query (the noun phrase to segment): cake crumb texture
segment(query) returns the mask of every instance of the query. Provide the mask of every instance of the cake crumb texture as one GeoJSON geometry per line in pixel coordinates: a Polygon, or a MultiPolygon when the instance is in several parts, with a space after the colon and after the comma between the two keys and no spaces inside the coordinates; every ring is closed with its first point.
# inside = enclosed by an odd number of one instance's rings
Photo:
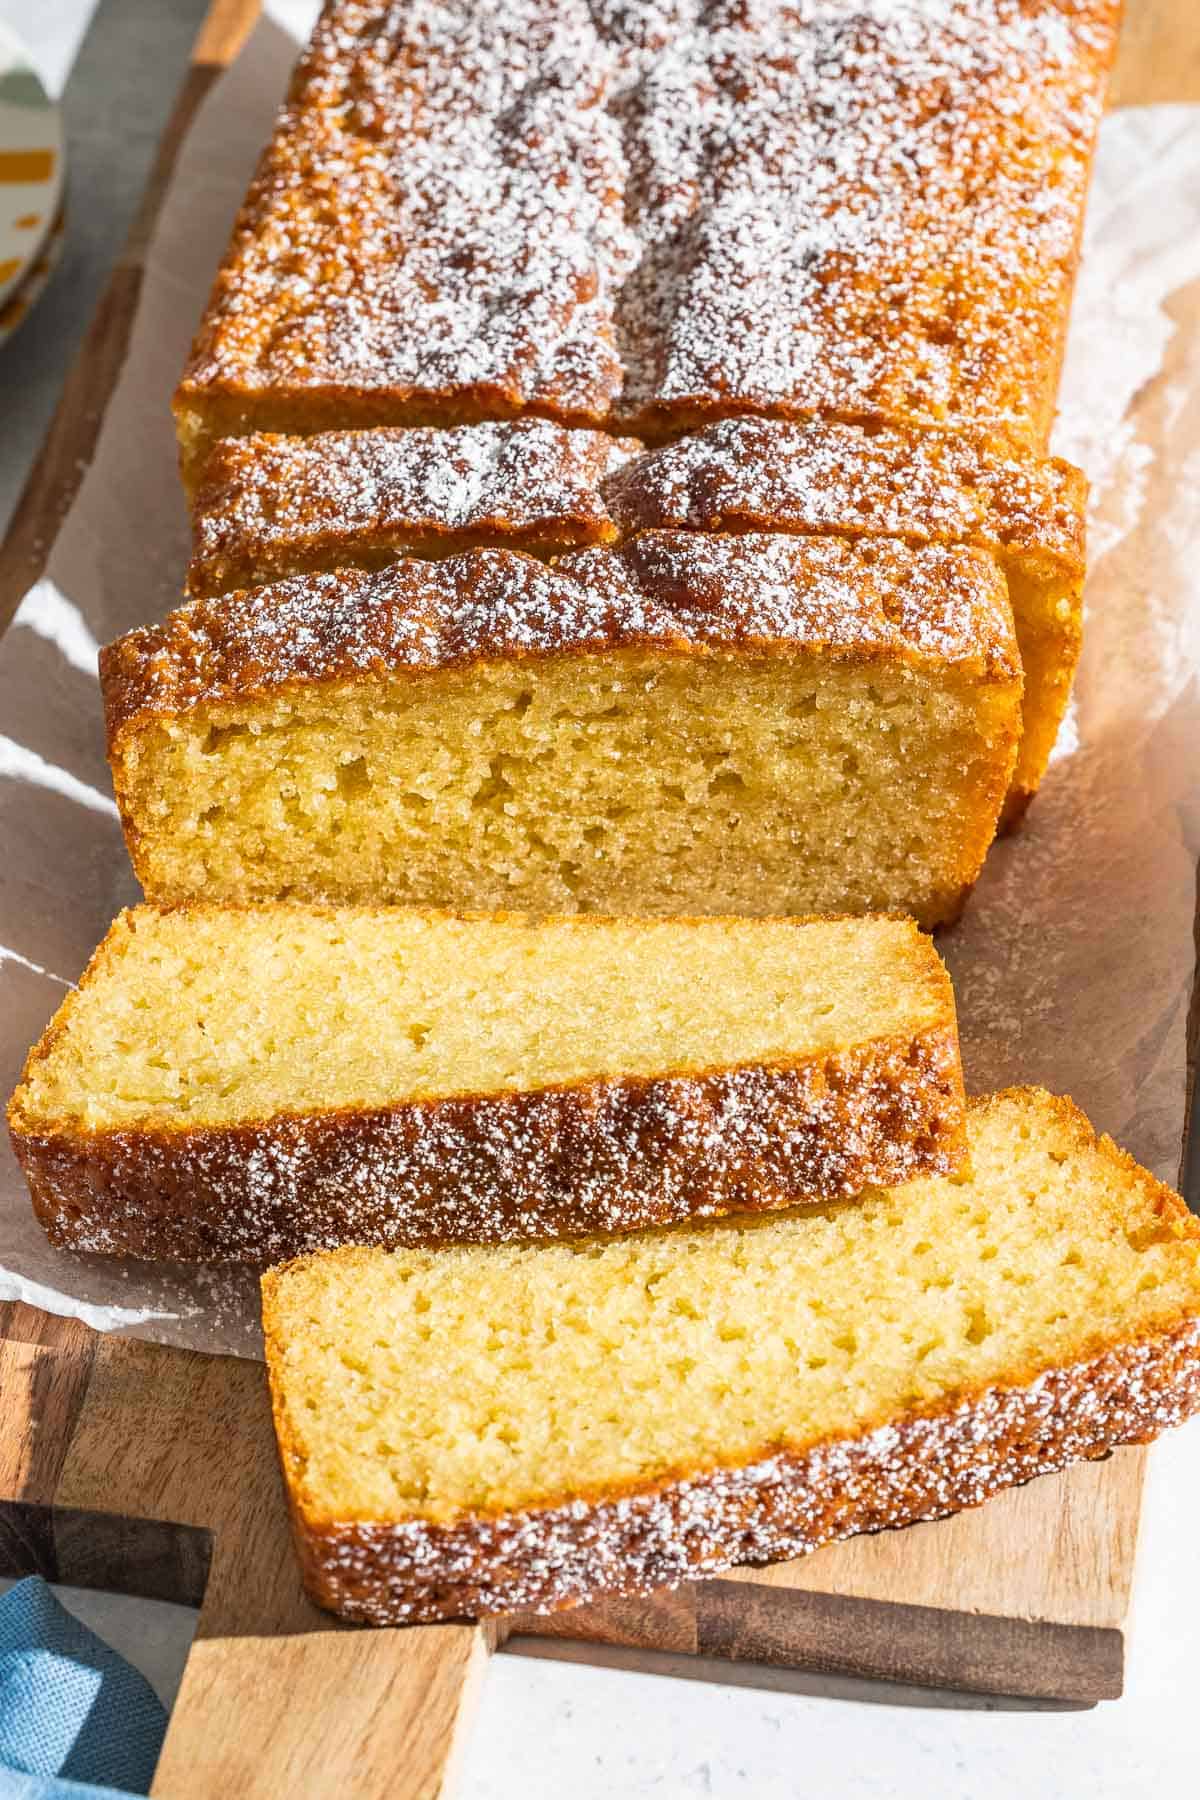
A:
{"type": "Polygon", "coordinates": [[[461,1250],[443,1255],[350,1249],[301,1261],[264,1276],[264,1317],[277,1430],[302,1561],[313,1598],[347,1615],[384,1623],[562,1606],[652,1587],[731,1565],[794,1556],[832,1538],[954,1511],[1016,1481],[1157,1433],[1200,1404],[1200,1225],[1178,1199],[1092,1130],[1072,1103],[1017,1089],[971,1106],[969,1171],[819,1210],[719,1222],[605,1242],[461,1250]]]}
{"type": "Polygon", "coordinates": [[[279,905],[132,911],[121,916],[34,1052],[8,1112],[15,1146],[46,1231],[64,1247],[192,1261],[268,1261],[341,1242],[430,1243],[557,1237],[853,1194],[869,1183],[957,1167],[963,1155],[964,1105],[951,984],[934,949],[910,921],[535,919],[279,905]]]}
{"type": "Polygon", "coordinates": [[[551,567],[503,548],[296,579],[192,604],[106,648],[100,661],[114,783],[136,874],[154,901],[298,899],[640,914],[910,912],[926,927],[955,917],[990,845],[1018,750],[1022,681],[1005,578],[988,554],[964,548],[748,534],[645,531],[623,546],[576,551],[551,567]]]}

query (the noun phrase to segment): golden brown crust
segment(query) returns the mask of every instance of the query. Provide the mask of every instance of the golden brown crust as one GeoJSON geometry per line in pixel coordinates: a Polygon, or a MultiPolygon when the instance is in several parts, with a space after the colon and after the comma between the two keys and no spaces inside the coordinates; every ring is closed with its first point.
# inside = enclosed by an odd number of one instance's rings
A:
{"type": "Polygon", "coordinates": [[[217,442],[192,509],[194,544],[188,591],[200,597],[303,573],[346,567],[372,567],[415,546],[425,555],[451,554],[488,540],[515,549],[564,550],[652,529],[901,538],[914,545],[965,544],[1018,560],[1040,579],[1078,580],[1084,571],[1087,484],[1082,472],[1060,459],[1040,459],[995,433],[888,428],[873,432],[838,423],[743,419],[719,422],[663,448],[644,452],[638,441],[526,419],[439,431],[419,429],[329,432],[302,438],[263,434],[217,442]]]}
{"type": "Polygon", "coordinates": [[[570,423],[609,423],[657,438],[729,414],[999,424],[1035,446],[1048,436],[1093,145],[1116,39],[1118,0],[911,0],[884,13],[829,0],[757,8],[624,5],[600,11],[566,0],[468,0],[385,9],[381,0],[331,0],[302,63],[237,223],[176,400],[182,438],[194,463],[214,437],[256,429],[306,431],[351,425],[446,424],[532,412],[570,423]]]}
{"type": "Polygon", "coordinates": [[[1063,460],[1036,457],[997,433],[978,430],[946,431],[893,427],[871,432],[849,425],[742,418],[724,421],[665,446],[631,457],[603,481],[603,500],[625,534],[649,528],[728,532],[763,531],[901,538],[912,544],[965,544],[1027,562],[1032,569],[1064,579],[1082,578],[1085,560],[1087,482],[1083,472],[1063,460]]]}
{"type": "Polygon", "coordinates": [[[509,550],[477,550],[433,563],[410,558],[373,573],[349,571],[309,576],[189,605],[106,646],[99,657],[109,748],[120,796],[120,760],[125,739],[145,719],[185,713],[198,706],[306,685],[453,667],[493,659],[523,660],[654,647],[683,656],[792,655],[813,650],[842,658],[970,669],[983,679],[1012,683],[1020,674],[1005,581],[991,558],[969,549],[933,547],[918,551],[888,540],[857,545],[826,539],[645,532],[623,547],[576,552],[550,567],[509,550]]]}
{"type": "Polygon", "coordinates": [[[306,1589],[317,1603],[349,1619],[393,1625],[512,1612],[547,1612],[608,1597],[645,1592],[730,1568],[795,1558],[834,1540],[945,1516],[1076,1460],[1102,1458],[1120,1444],[1147,1441],[1200,1409],[1200,1321],[1188,1317],[1165,1321],[1157,1331],[1105,1348],[1068,1367],[1014,1373],[1011,1382],[948,1398],[941,1406],[902,1414],[854,1437],[828,1440],[800,1452],[768,1447],[762,1458],[744,1466],[683,1473],[649,1487],[441,1526],[418,1518],[388,1524],[309,1517],[298,1494],[302,1465],[274,1374],[279,1344],[268,1276],[264,1281],[264,1323],[275,1420],[295,1537],[306,1589]]]}
{"type": "Polygon", "coordinates": [[[390,430],[324,433],[308,438],[263,434],[220,440],[209,458],[192,506],[193,550],[187,585],[193,596],[213,595],[294,575],[341,567],[375,568],[401,553],[446,554],[487,543],[535,553],[613,541],[618,533],[602,498],[602,482],[642,447],[635,441],[587,431],[571,431],[536,418],[446,430],[390,430]]]}
{"type": "MultiPolygon", "coordinates": [[[[49,1132],[25,1115],[18,1091],[8,1113],[12,1142],[44,1230],[61,1247],[163,1260],[271,1262],[340,1244],[415,1245],[566,1237],[635,1229],[689,1218],[842,1198],[871,1185],[895,1185],[920,1173],[949,1173],[961,1163],[965,1142],[961,1071],[947,982],[946,1021],[913,1034],[801,1060],[638,1078],[595,1079],[527,1092],[454,1097],[379,1108],[329,1110],[228,1126],[90,1131],[68,1126],[49,1132]]],[[[45,1055],[65,1021],[61,1014],[29,1060],[45,1055]]]]}

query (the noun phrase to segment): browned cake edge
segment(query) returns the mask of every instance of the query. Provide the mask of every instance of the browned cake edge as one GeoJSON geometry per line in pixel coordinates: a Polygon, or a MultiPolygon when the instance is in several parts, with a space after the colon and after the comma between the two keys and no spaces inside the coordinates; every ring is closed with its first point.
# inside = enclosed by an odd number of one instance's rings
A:
{"type": "MultiPolygon", "coordinates": [[[[296,1543],[307,1589],[317,1603],[350,1618],[388,1625],[517,1611],[547,1612],[601,1598],[644,1592],[742,1564],[761,1564],[801,1556],[829,1541],[948,1515],[1077,1460],[1102,1458],[1120,1444],[1147,1441],[1200,1409],[1200,1319],[1179,1310],[1117,1344],[1094,1335],[1073,1364],[1017,1368],[1007,1380],[972,1389],[800,1449],[768,1445],[753,1462],[708,1470],[678,1469],[647,1486],[561,1496],[537,1508],[464,1518],[446,1527],[418,1518],[382,1523],[332,1519],[307,1512],[298,1495],[304,1461],[292,1437],[277,1371],[284,1348],[274,1296],[284,1270],[263,1277],[263,1321],[276,1431],[296,1543]]],[[[970,1102],[973,1115],[1025,1094],[1052,1110],[1059,1126],[1081,1149],[1095,1150],[1143,1190],[1151,1209],[1171,1235],[1200,1239],[1200,1223],[1176,1194],[1092,1126],[1074,1102],[1033,1089],[1012,1089],[970,1102]]]]}
{"type": "MultiPolygon", "coordinates": [[[[1069,703],[1083,644],[1083,572],[1048,590],[1056,601],[1052,618],[1042,609],[1015,602],[1014,617],[1020,614],[1018,634],[1025,674],[1021,737],[1010,785],[998,822],[997,835],[1007,835],[1019,826],[1044,780],[1069,703]]],[[[1008,566],[1010,593],[1020,577],[1020,559],[1012,559],[1008,566]]]]}
{"type": "Polygon", "coordinates": [[[482,426],[496,463],[463,518],[452,514],[430,472],[431,445],[444,438],[443,462],[480,453],[471,432],[347,431],[292,437],[266,433],[217,441],[192,508],[193,544],[187,591],[196,598],[337,567],[375,568],[401,554],[440,556],[494,544],[545,555],[654,530],[898,538],[913,546],[966,544],[1023,565],[1040,582],[1083,576],[1087,478],[1063,459],[1037,457],[1000,434],[978,428],[921,431],[900,426],[872,432],[826,421],[790,422],[750,417],[729,420],[659,449],[525,418],[482,426]],[[541,453],[532,468],[518,457],[524,437],[541,453]]]}
{"type": "Polygon", "coordinates": [[[788,421],[750,416],[726,420],[663,446],[632,453],[601,480],[600,496],[624,535],[647,529],[896,537],[915,545],[966,543],[1002,556],[1031,556],[1043,574],[1084,572],[1088,480],[1082,470],[1061,458],[1037,455],[1000,431],[978,426],[920,429],[895,423],[873,430],[828,420],[788,421]]]}
{"type": "MultiPolygon", "coordinates": [[[[965,1154],[965,1108],[952,994],[943,969],[944,1015],[925,1029],[806,1058],[645,1077],[596,1078],[525,1092],[455,1096],[384,1107],[343,1108],[189,1129],[49,1129],[25,1116],[19,1087],[8,1112],[12,1142],[42,1227],[58,1247],[160,1260],[271,1262],[348,1243],[391,1246],[548,1239],[627,1231],[699,1217],[825,1201],[959,1167],[965,1154]]],[[[64,1027],[69,1001],[27,1060],[26,1075],[64,1027]]]]}
{"type": "Polygon", "coordinates": [[[524,417],[459,430],[332,432],[295,436],[262,433],[218,440],[207,460],[191,506],[192,552],[187,581],[188,595],[200,598],[336,567],[378,568],[402,554],[434,558],[473,548],[504,546],[543,557],[619,537],[603,496],[603,481],[643,448],[638,441],[587,431],[573,431],[539,419],[524,417]]]}
{"type": "Polygon", "coordinates": [[[646,1592],[734,1567],[793,1559],[839,1538],[944,1517],[1076,1460],[1105,1458],[1117,1445],[1147,1441],[1200,1409],[1200,1321],[1188,1316],[1066,1367],[1018,1373],[1011,1381],[901,1415],[859,1435],[827,1440],[803,1452],[771,1451],[752,1464],[674,1475],[652,1487],[570,1500],[543,1508],[466,1519],[447,1528],[418,1518],[389,1524],[309,1517],[296,1493],[304,1464],[289,1430],[275,1368],[282,1351],[272,1296],[273,1275],[264,1281],[264,1323],[275,1420],[296,1546],[306,1589],[316,1603],[351,1620],[394,1625],[515,1612],[549,1612],[605,1598],[646,1592]]]}
{"type": "Polygon", "coordinates": [[[145,720],[187,712],[200,704],[274,693],[318,681],[425,673],[498,659],[529,661],[567,655],[653,649],[703,657],[730,651],[770,656],[817,650],[846,661],[968,667],[984,681],[1006,684],[1020,679],[1020,665],[1005,582],[992,556],[964,546],[912,549],[889,538],[851,544],[835,537],[645,531],[623,546],[576,552],[552,568],[508,548],[477,549],[440,561],[400,560],[379,571],[339,570],[190,602],[154,624],[134,629],[101,649],[99,661],[109,760],[119,761],[127,732],[145,720]],[[837,608],[813,611],[823,578],[840,583],[837,608]],[[787,604],[782,610],[766,588],[786,558],[787,604]]]}

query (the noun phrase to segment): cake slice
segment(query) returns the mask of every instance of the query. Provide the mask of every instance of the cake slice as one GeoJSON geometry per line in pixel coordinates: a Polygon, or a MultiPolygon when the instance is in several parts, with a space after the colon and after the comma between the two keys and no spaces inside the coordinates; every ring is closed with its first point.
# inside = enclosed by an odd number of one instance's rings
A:
{"type": "Polygon", "coordinates": [[[546,556],[655,529],[900,539],[911,545],[968,545],[994,554],[1006,576],[1025,681],[1020,749],[1005,809],[1005,823],[1019,817],[1041,780],[1063,716],[1081,644],[1087,484],[1082,472],[1062,460],[1037,457],[994,433],[893,428],[869,432],[850,425],[747,418],[719,422],[657,450],[536,419],[443,430],[402,429],[223,439],[214,448],[192,508],[194,551],[187,581],[191,595],[205,596],[310,572],[379,567],[401,554],[446,555],[488,543],[546,556]]]}
{"type": "Polygon", "coordinates": [[[1021,743],[1003,818],[1006,825],[1019,818],[1042,779],[1065,711],[1081,645],[1087,485],[1083,472],[1059,459],[1035,457],[1000,436],[976,430],[932,431],[897,428],[868,432],[847,425],[742,419],[721,422],[678,442],[627,460],[603,481],[603,498],[616,524],[626,535],[648,527],[728,532],[784,531],[849,537],[896,537],[915,545],[965,543],[994,553],[1006,574],[1025,682],[1021,743]]]}
{"type": "Polygon", "coordinates": [[[541,555],[614,540],[619,534],[603,500],[602,483],[642,447],[637,441],[585,430],[570,430],[537,418],[445,429],[391,429],[319,433],[309,437],[262,434],[220,440],[213,449],[192,504],[193,554],[188,573],[188,593],[199,598],[301,574],[343,567],[376,568],[402,554],[435,556],[487,544],[541,555]]]}
{"type": "Polygon", "coordinates": [[[970,1107],[971,1172],[866,1195],[861,1202],[593,1242],[426,1253],[352,1248],[299,1261],[263,1277],[264,1328],[276,1428],[305,1586],[318,1603],[351,1619],[387,1624],[558,1608],[802,1554],[830,1540],[952,1513],[1028,1478],[1150,1438],[1200,1407],[1200,1226],[1180,1200],[1089,1127],[1074,1105],[1036,1090],[1011,1090],[970,1107]]]}
{"type": "Polygon", "coordinates": [[[929,927],[956,917],[992,839],[1016,755],[1022,682],[1005,582],[993,558],[975,550],[792,537],[645,531],[623,547],[574,552],[552,567],[501,548],[300,579],[194,603],[106,648],[101,659],[110,762],[133,865],[148,898],[158,902],[273,899],[671,915],[905,912],[929,927]]]}
{"type": "Polygon", "coordinates": [[[951,986],[932,945],[905,919],[632,921],[490,917],[278,905],[253,908],[138,909],[121,915],[31,1056],[8,1112],[13,1141],[41,1222],[57,1245],[171,1260],[273,1260],[337,1243],[434,1244],[570,1236],[853,1194],[868,1184],[957,1167],[963,1155],[964,1107],[951,986]]]}

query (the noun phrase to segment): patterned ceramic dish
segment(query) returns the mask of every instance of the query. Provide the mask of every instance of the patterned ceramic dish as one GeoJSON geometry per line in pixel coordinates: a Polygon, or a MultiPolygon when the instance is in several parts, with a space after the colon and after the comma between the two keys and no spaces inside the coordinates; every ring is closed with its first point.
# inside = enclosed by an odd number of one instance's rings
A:
{"type": "Polygon", "coordinates": [[[25,50],[8,29],[0,25],[0,342],[24,316],[51,268],[61,223],[64,164],[62,123],[58,107],[48,95],[25,50]]]}

